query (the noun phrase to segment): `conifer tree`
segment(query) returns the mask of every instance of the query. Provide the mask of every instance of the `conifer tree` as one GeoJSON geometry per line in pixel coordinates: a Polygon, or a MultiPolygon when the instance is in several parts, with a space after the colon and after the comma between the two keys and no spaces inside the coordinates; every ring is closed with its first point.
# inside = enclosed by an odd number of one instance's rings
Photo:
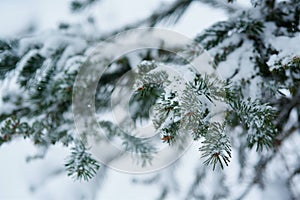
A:
{"type": "MultiPolygon", "coordinates": [[[[154,12],[151,16],[109,33],[93,36],[81,33],[71,24],[61,24],[57,31],[13,40],[1,39],[0,44],[0,77],[2,88],[2,107],[0,111],[0,145],[11,141],[18,137],[29,138],[35,145],[47,148],[60,142],[70,149],[70,156],[66,159],[65,167],[69,176],[87,181],[95,176],[102,165],[90,151],[84,134],[78,137],[72,113],[72,100],[74,90],[84,96],[88,86],[74,84],[81,68],[87,67],[91,51],[96,44],[117,33],[144,25],[154,27],[159,23],[176,24],[187,11],[190,5],[196,3],[209,5],[213,8],[225,10],[229,16],[228,20],[218,22],[196,35],[191,46],[183,46],[173,51],[185,56],[183,60],[167,52],[159,50],[143,50],[136,55],[139,59],[138,63],[132,61],[132,55],[126,55],[118,59],[113,63],[106,63],[105,58],[101,58],[101,62],[109,66],[98,81],[94,104],[89,102],[82,102],[84,106],[94,106],[99,115],[107,113],[111,109],[112,95],[118,88],[122,77],[130,71],[134,81],[127,84],[135,91],[129,102],[129,111],[135,124],[117,124],[110,120],[98,118],[98,122],[110,140],[119,141],[124,150],[132,153],[137,165],[145,166],[150,165],[157,150],[150,142],[166,144],[171,148],[179,148],[185,144],[187,134],[196,142],[199,155],[198,165],[195,169],[193,182],[189,185],[187,193],[181,196],[185,199],[244,199],[255,185],[262,189],[267,187],[269,174],[283,172],[280,182],[287,190],[287,199],[296,199],[300,197],[300,192],[298,187],[300,167],[299,155],[300,85],[300,0],[251,0],[252,7],[248,8],[241,7],[233,0],[177,0],[167,6],[154,12]],[[192,75],[180,92],[173,88],[175,81],[165,70],[159,70],[162,65],[190,70],[187,63],[202,55],[204,49],[213,57],[212,67],[222,74],[222,80],[215,74],[205,75],[192,71],[192,75]],[[130,133],[138,124],[150,120],[153,124],[160,138],[151,142],[136,137],[130,133]],[[199,188],[200,183],[208,183],[211,179],[218,180],[218,187],[208,192],[199,188]],[[237,192],[228,182],[231,169],[237,170],[236,184],[242,183],[237,192]],[[220,104],[226,108],[222,111],[223,121],[214,120],[213,106],[220,104]],[[232,160],[236,166],[231,166],[232,160]]],[[[176,184],[172,185],[162,178],[174,168],[157,173],[148,180],[134,180],[138,184],[162,184],[160,199],[164,199],[175,190],[176,184]]],[[[75,0],[70,3],[73,12],[80,12],[102,2],[95,0],[75,0]]],[[[178,162],[173,165],[188,165],[189,163],[178,162]]],[[[81,107],[82,116],[88,115],[81,107]]],[[[117,156],[109,159],[114,160],[121,158],[117,156]]],[[[113,107],[120,102],[114,102],[113,107]]]]}

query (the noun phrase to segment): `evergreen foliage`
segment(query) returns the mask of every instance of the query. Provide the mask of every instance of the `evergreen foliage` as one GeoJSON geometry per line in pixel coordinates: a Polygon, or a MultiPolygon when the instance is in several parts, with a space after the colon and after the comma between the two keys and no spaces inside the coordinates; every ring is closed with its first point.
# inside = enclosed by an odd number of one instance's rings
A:
{"type": "MultiPolygon", "coordinates": [[[[275,158],[285,142],[299,131],[300,107],[300,48],[293,47],[294,52],[288,49],[291,44],[281,45],[288,39],[295,43],[300,41],[300,1],[251,0],[253,7],[241,10],[234,1],[200,0],[176,0],[172,5],[156,12],[148,18],[123,28],[123,30],[145,24],[154,26],[161,22],[177,23],[192,3],[201,3],[223,9],[231,14],[228,20],[216,23],[196,36],[191,46],[173,50],[185,55],[186,60],[191,61],[204,51],[196,45],[200,45],[212,55],[214,60],[214,68],[221,71],[229,68],[231,73],[222,80],[214,74],[206,75],[195,73],[192,79],[183,85],[182,92],[172,88],[176,83],[165,70],[160,70],[159,66],[165,66],[188,68],[186,63],[158,50],[148,51],[139,55],[140,62],[137,66],[132,64],[130,56],[121,58],[110,64],[98,83],[95,105],[97,113],[106,113],[110,105],[111,96],[117,86],[117,81],[127,72],[133,69],[135,80],[133,85],[134,93],[129,103],[129,109],[135,126],[144,121],[151,120],[160,137],[157,142],[169,144],[170,148],[184,143],[186,135],[191,135],[194,141],[199,141],[199,157],[204,158],[204,164],[211,166],[213,170],[229,165],[232,156],[238,155],[241,180],[247,172],[247,156],[254,147],[260,157],[256,160],[253,180],[248,188],[256,184],[263,184],[262,176],[271,161],[275,158]],[[215,113],[214,107],[224,105],[224,110],[215,113]],[[226,116],[224,121],[214,120],[216,115],[226,116]],[[296,121],[291,116],[292,112],[296,113],[296,121]]],[[[68,175],[80,180],[88,180],[95,176],[100,166],[84,143],[74,136],[75,129],[71,110],[73,86],[77,73],[88,57],[89,45],[100,40],[80,35],[71,36],[66,32],[60,32],[53,38],[49,37],[44,40],[34,36],[13,41],[0,41],[0,83],[15,85],[13,89],[9,89],[3,92],[2,97],[3,107],[0,111],[0,146],[18,137],[29,138],[35,144],[46,148],[59,142],[71,149],[71,154],[65,165],[68,175]],[[79,42],[81,49],[73,44],[79,42]]],[[[108,120],[99,119],[99,123],[110,139],[121,139],[124,150],[131,153],[142,166],[149,165],[157,150],[148,140],[136,137],[131,132],[134,127],[129,127],[126,131],[122,130],[115,124],[108,120]]],[[[202,171],[198,171],[189,195],[195,198],[205,198],[205,194],[195,194],[200,181],[205,181],[207,170],[202,171]]],[[[75,13],[95,4],[97,0],[76,1],[71,1],[71,8],[75,13]]],[[[299,163],[292,164],[291,170],[286,179],[289,184],[299,172],[299,163]]],[[[215,199],[229,197],[221,191],[215,199]]],[[[226,176],[221,173],[219,178],[223,184],[226,176]]],[[[170,190],[163,189],[162,199],[170,190]]],[[[246,188],[240,199],[250,191],[246,188]]],[[[228,190],[224,182],[223,187],[224,191],[228,190]]],[[[292,191],[291,196],[296,196],[292,191]]]]}
{"type": "Polygon", "coordinates": [[[92,158],[91,154],[87,152],[87,148],[81,143],[78,143],[75,147],[71,148],[72,152],[66,164],[65,165],[68,172],[68,175],[80,180],[82,179],[86,181],[92,178],[97,172],[100,166],[99,166],[97,161],[96,160],[92,158]]]}

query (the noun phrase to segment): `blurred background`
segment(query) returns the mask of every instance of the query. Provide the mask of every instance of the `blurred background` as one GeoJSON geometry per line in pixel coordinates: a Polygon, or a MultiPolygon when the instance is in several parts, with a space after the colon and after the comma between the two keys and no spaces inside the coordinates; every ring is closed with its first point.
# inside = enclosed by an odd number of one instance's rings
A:
{"type": "MultiPolygon", "coordinates": [[[[139,184],[134,184],[141,178],[153,177],[153,174],[139,175],[135,175],[120,173],[108,168],[103,169],[106,173],[98,173],[99,177],[94,179],[89,182],[83,182],[75,181],[68,176],[63,167],[65,159],[70,151],[60,145],[51,146],[46,155],[43,159],[31,159],[38,156],[41,149],[39,149],[28,140],[19,138],[1,146],[0,151],[1,164],[0,165],[0,199],[6,200],[17,199],[47,200],[74,199],[141,199],[148,200],[155,199],[161,191],[160,185],[153,185],[149,187],[139,184]]],[[[149,1],[133,0],[102,0],[90,9],[86,9],[82,12],[78,13],[71,12],[69,0],[0,0],[0,39],[11,39],[30,36],[31,35],[42,35],[57,29],[71,24],[79,30],[92,35],[107,33],[145,18],[156,10],[161,8],[165,5],[174,2],[173,0],[153,0],[149,1]]],[[[193,38],[204,29],[210,26],[217,21],[226,20],[228,16],[222,9],[215,9],[203,4],[197,3],[193,3],[177,24],[170,26],[162,23],[157,26],[162,27],[177,31],[189,37],[193,38]]],[[[179,178],[181,191],[187,189],[187,185],[193,178],[191,173],[187,175],[182,170],[179,178]]],[[[191,161],[197,166],[198,156],[195,149],[182,158],[191,161]]],[[[237,3],[244,7],[250,6],[249,0],[241,0],[237,3]]],[[[255,198],[255,190],[248,195],[248,199],[255,198]]],[[[167,199],[178,199],[178,197],[172,195],[167,199]]],[[[172,179],[172,177],[162,177],[168,179],[172,179]]],[[[232,170],[233,168],[225,170],[232,170]]]]}

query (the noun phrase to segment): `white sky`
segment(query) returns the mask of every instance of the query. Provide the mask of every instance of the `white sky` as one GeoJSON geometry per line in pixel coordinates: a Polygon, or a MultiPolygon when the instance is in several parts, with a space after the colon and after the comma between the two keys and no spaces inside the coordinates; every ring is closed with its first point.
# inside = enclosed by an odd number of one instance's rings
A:
{"type": "MultiPolygon", "coordinates": [[[[0,38],[12,37],[25,29],[29,25],[34,25],[37,29],[38,33],[45,30],[56,28],[59,22],[68,22],[79,23],[85,20],[86,17],[92,14],[98,19],[98,28],[104,31],[119,27],[127,23],[135,21],[137,19],[141,19],[147,16],[154,10],[161,5],[160,2],[169,3],[174,1],[172,0],[153,0],[149,1],[131,0],[124,1],[120,0],[104,0],[92,10],[86,11],[83,15],[71,14],[69,8],[69,0],[0,0],[0,11],[1,15],[0,20],[0,38]]],[[[225,15],[219,10],[211,10],[208,6],[198,4],[192,4],[192,5],[186,15],[176,27],[172,28],[190,36],[201,31],[204,28],[209,26],[215,21],[225,19],[225,15]],[[196,20],[200,22],[195,26],[189,25],[196,20]]]]}

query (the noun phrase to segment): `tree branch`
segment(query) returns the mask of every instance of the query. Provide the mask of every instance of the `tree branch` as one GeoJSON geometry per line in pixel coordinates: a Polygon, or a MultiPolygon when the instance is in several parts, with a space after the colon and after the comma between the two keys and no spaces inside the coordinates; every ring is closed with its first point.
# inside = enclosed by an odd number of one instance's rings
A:
{"type": "MultiPolygon", "coordinates": [[[[263,180],[262,182],[263,174],[268,164],[277,154],[279,149],[282,145],[282,141],[286,139],[295,132],[298,128],[299,127],[293,126],[291,128],[286,131],[285,132],[280,138],[282,139],[280,143],[277,144],[277,147],[270,155],[262,157],[257,163],[255,166],[255,171],[256,173],[252,180],[244,191],[237,199],[237,200],[241,200],[242,199],[250,192],[252,187],[256,184],[261,184],[259,185],[263,186],[263,180]]],[[[297,170],[296,171],[297,173],[297,170]]]]}
{"type": "Polygon", "coordinates": [[[289,116],[292,109],[297,106],[300,105],[300,88],[297,93],[287,104],[283,105],[283,109],[280,112],[275,122],[276,127],[282,127],[284,123],[285,122],[286,122],[289,116]]]}
{"type": "Polygon", "coordinates": [[[231,15],[232,14],[240,10],[243,10],[244,8],[236,4],[230,3],[229,3],[225,0],[194,0],[197,1],[201,3],[206,4],[214,8],[219,8],[223,10],[229,14],[231,15]]]}
{"type": "Polygon", "coordinates": [[[151,27],[155,26],[158,23],[162,21],[167,21],[170,23],[176,23],[182,16],[186,10],[190,5],[192,2],[196,2],[209,5],[210,6],[214,8],[222,9],[223,10],[229,14],[232,14],[240,10],[243,10],[244,8],[236,4],[228,3],[224,0],[178,0],[171,4],[164,9],[159,9],[158,11],[153,13],[153,14],[146,18],[135,22],[128,25],[112,31],[108,33],[103,35],[100,39],[101,40],[105,39],[111,36],[124,31],[139,27],[143,25],[147,25],[151,27]]]}

